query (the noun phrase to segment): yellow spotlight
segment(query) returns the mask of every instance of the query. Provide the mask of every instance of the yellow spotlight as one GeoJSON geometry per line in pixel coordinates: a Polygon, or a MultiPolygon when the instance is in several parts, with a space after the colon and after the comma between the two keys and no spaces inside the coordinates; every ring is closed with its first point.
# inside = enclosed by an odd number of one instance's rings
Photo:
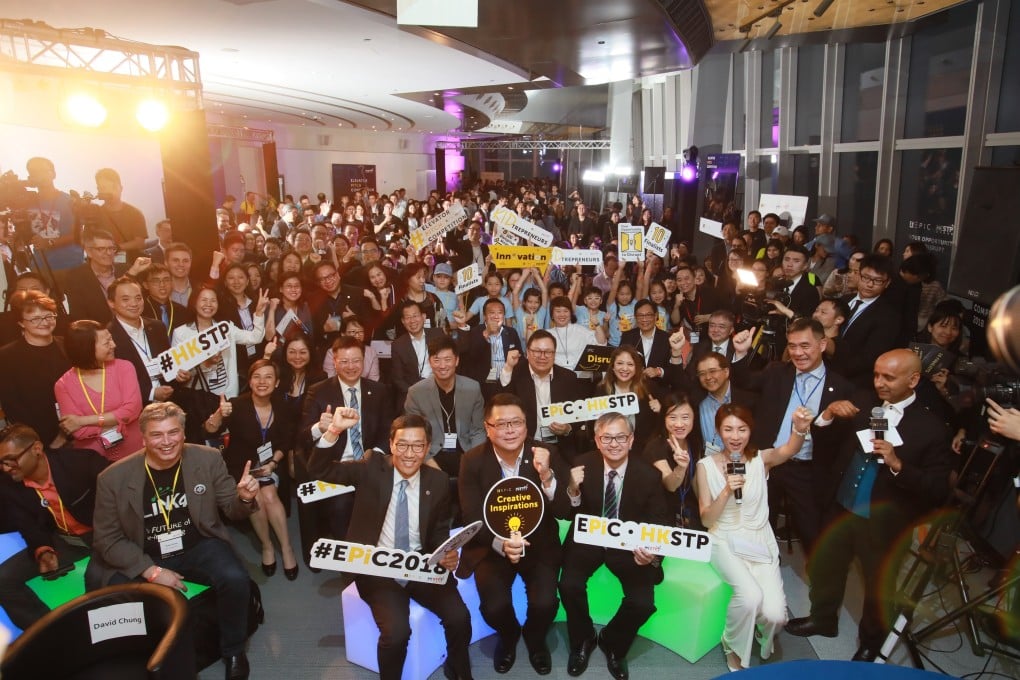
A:
{"type": "Polygon", "coordinates": [[[169,112],[166,106],[163,102],[151,99],[142,101],[138,106],[136,112],[136,117],[140,125],[147,130],[154,132],[161,130],[167,124],[169,117],[169,112]]]}
{"type": "Polygon", "coordinates": [[[68,98],[66,106],[70,118],[76,123],[90,127],[97,127],[103,124],[107,116],[106,108],[96,99],[90,95],[84,94],[75,94],[68,98]]]}

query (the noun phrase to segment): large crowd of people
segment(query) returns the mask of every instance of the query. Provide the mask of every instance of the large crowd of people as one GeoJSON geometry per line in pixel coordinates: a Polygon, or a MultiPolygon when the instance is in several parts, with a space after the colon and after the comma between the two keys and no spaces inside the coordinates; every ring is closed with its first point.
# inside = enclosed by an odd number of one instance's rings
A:
{"type": "MultiPolygon", "coordinates": [[[[112,169],[95,175],[106,202],[82,234],[47,159],[35,158],[27,168],[40,193],[29,213],[31,259],[13,228],[4,235],[10,306],[0,321],[0,400],[8,425],[0,434],[4,529],[22,531],[29,548],[0,567],[2,603],[16,624],[28,627],[46,610],[23,585],[25,579],[91,553],[88,586],[144,579],[178,588],[186,578],[216,589],[227,678],[248,677],[244,638],[248,580],[218,514],[252,523],[266,577],[275,574],[279,551],[286,579],[294,579],[320,536],[425,552],[435,549],[453,527],[481,519],[484,494],[502,476],[526,476],[541,489],[547,518],[528,540],[504,540],[485,529],[441,564],[478,584],[482,616],[498,635],[492,664],[499,674],[512,670],[521,636],[534,671],[550,673],[549,630],[559,601],[567,612],[570,676],[582,674],[596,645],[614,678],[628,677],[626,657],[639,627],[655,612],[654,589],[662,579],[661,556],[560,542],[555,521],[581,513],[706,530],[714,536],[712,563],[734,590],[721,643],[731,671],[751,666],[754,641],[766,659],[778,634],[835,635],[849,562],[861,558],[866,590],[857,659],[872,660],[888,630],[895,586],[883,564],[903,555],[902,533],[945,500],[972,415],[952,398],[961,389],[950,360],[933,367],[921,361],[932,345],[955,358],[968,356],[961,304],[945,297],[923,243],[906,244],[901,263],[887,241],[868,253],[827,214],[806,225],[783,224],[776,214],[725,215],[722,240],[699,260],[688,243],[671,243],[666,257],[621,262],[615,225],[659,223],[678,231],[669,214],[653,216],[640,197],[599,210],[547,180],[471,184],[462,191],[413,200],[402,190],[278,201],[249,192],[239,206],[229,195],[215,214],[220,243],[208,271],[194,271],[196,255],[164,219],[147,241],[112,169]],[[493,211],[502,206],[550,232],[559,247],[598,250],[602,265],[506,269],[492,259],[493,211]],[[809,560],[812,611],[787,623],[778,549],[770,520],[779,494],[809,560]],[[585,422],[546,422],[541,408],[595,395],[636,394],[639,411],[585,422]],[[620,579],[626,596],[617,615],[597,633],[587,607],[587,579],[603,564],[620,579]],[[158,358],[165,351],[225,323],[227,348],[168,378],[158,358]],[[299,508],[300,549],[293,547],[286,523],[295,484],[310,478],[352,484],[357,491],[299,508]],[[467,219],[416,251],[409,235],[445,210],[459,206],[467,219]],[[484,273],[481,286],[458,295],[454,275],[473,263],[484,273]],[[517,575],[527,586],[527,618],[518,624],[509,592],[517,575]],[[875,439],[867,421],[877,407],[899,436],[875,439]],[[604,371],[578,365],[591,346],[607,346],[604,371]]],[[[408,597],[437,612],[447,632],[447,678],[470,678],[468,615],[454,587],[359,576],[354,580],[380,627],[379,675],[399,678],[408,641],[408,597]]]]}

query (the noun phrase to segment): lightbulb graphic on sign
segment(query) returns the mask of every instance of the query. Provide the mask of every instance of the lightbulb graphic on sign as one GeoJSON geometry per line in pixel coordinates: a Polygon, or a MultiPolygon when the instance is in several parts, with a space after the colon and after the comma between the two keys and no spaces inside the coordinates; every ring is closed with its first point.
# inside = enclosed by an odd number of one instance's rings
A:
{"type": "Polygon", "coordinates": [[[519,532],[522,524],[522,520],[519,516],[511,515],[507,520],[507,526],[511,532],[519,532]]]}

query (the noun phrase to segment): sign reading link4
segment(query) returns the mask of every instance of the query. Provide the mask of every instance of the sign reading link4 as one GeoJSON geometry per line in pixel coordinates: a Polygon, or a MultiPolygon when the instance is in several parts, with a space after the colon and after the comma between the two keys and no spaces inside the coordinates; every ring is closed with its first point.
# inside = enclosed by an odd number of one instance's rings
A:
{"type": "Polygon", "coordinates": [[[704,562],[709,562],[711,555],[711,536],[706,532],[686,529],[670,526],[621,520],[583,514],[579,514],[575,517],[573,536],[575,542],[601,547],[628,550],[632,550],[639,547],[652,554],[704,562]]]}

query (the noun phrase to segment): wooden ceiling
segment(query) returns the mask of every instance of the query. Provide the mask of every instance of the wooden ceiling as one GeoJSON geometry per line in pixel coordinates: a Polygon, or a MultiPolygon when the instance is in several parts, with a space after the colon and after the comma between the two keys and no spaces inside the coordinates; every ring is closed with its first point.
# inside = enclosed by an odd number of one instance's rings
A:
{"type": "Polygon", "coordinates": [[[961,0],[835,0],[820,18],[813,13],[823,0],[702,0],[711,15],[716,41],[764,38],[779,17],[782,26],[775,35],[784,36],[795,34],[893,24],[911,21],[968,1],[961,0]],[[739,29],[761,16],[746,33],[739,29]]]}

